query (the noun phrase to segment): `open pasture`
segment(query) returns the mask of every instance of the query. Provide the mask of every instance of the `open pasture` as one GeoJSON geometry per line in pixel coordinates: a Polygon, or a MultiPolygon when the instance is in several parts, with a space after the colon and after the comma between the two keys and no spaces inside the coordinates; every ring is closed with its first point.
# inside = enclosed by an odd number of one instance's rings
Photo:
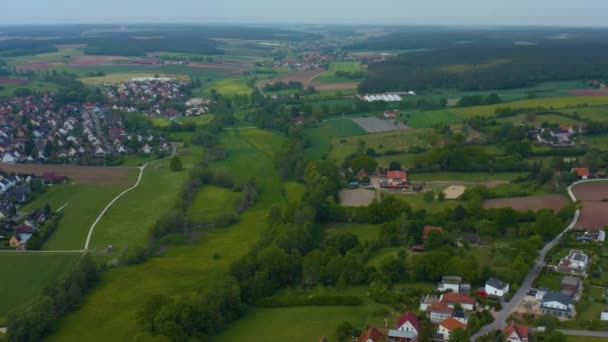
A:
{"type": "Polygon", "coordinates": [[[483,204],[485,208],[512,208],[519,211],[525,211],[530,210],[535,211],[546,208],[551,209],[556,212],[568,205],[569,201],[565,196],[559,195],[541,195],[539,196],[517,197],[485,200],[483,204]]]}
{"type": "Polygon", "coordinates": [[[55,173],[58,175],[68,177],[71,182],[79,184],[114,185],[132,185],[135,181],[138,170],[134,168],[114,167],[81,166],[71,165],[49,165],[27,164],[8,164],[0,163],[0,170],[10,173],[19,173],[32,174],[40,176],[46,173],[55,173]]]}
{"type": "Polygon", "coordinates": [[[370,133],[377,133],[393,131],[397,131],[407,129],[408,127],[399,121],[382,119],[377,118],[373,117],[367,118],[356,118],[352,120],[367,132],[370,133]]]}
{"type": "Polygon", "coordinates": [[[508,102],[499,104],[473,107],[452,108],[453,111],[466,117],[475,116],[493,116],[497,108],[505,108],[507,107],[516,109],[521,108],[539,109],[537,108],[552,109],[583,108],[587,106],[595,106],[608,104],[608,96],[583,96],[579,97],[562,97],[542,98],[508,102]]]}
{"type": "Polygon", "coordinates": [[[211,95],[211,89],[216,91],[224,96],[229,97],[237,95],[251,95],[253,89],[247,84],[246,80],[238,78],[228,78],[224,79],[216,80],[203,89],[203,94],[207,96],[211,95]]]}
{"type": "Polygon", "coordinates": [[[201,190],[199,190],[187,211],[187,221],[193,224],[212,224],[219,216],[227,214],[232,214],[235,210],[235,204],[237,203],[240,194],[224,188],[213,186],[203,186],[201,190]]]}

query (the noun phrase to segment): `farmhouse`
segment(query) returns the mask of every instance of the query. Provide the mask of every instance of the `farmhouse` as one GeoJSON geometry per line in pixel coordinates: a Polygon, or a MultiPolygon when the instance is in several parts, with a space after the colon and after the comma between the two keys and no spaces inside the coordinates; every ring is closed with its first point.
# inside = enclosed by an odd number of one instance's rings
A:
{"type": "Polygon", "coordinates": [[[502,281],[496,278],[492,277],[487,280],[485,284],[485,291],[487,295],[495,297],[502,298],[509,292],[509,284],[502,281]]]}
{"type": "Polygon", "coordinates": [[[444,340],[447,341],[449,340],[451,332],[455,330],[456,329],[465,329],[467,325],[463,323],[456,319],[452,317],[450,317],[440,323],[438,329],[438,334],[444,335],[443,336],[444,340]]]}
{"type": "Polygon", "coordinates": [[[585,180],[589,179],[590,175],[590,171],[589,168],[579,167],[578,168],[574,168],[570,171],[573,172],[575,172],[579,177],[580,179],[585,180]]]}
{"type": "Polygon", "coordinates": [[[366,330],[362,332],[357,341],[360,342],[378,342],[385,341],[386,337],[381,331],[374,327],[371,327],[366,330]]]}
{"type": "Polygon", "coordinates": [[[543,314],[549,314],[560,317],[570,317],[572,313],[573,308],[572,299],[568,296],[562,293],[558,292],[551,291],[545,295],[541,303],[540,307],[543,314]]]}
{"type": "Polygon", "coordinates": [[[512,321],[507,327],[504,331],[507,341],[512,342],[528,342],[528,326],[523,325],[519,325],[512,321]]]}

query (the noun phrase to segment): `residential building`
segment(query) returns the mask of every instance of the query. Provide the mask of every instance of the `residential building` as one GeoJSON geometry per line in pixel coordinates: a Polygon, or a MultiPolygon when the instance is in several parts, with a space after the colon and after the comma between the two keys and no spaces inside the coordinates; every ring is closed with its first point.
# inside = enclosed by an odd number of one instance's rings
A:
{"type": "Polygon", "coordinates": [[[539,287],[536,291],[535,298],[542,301],[545,295],[550,291],[548,288],[544,287],[539,287]]]}
{"type": "Polygon", "coordinates": [[[457,293],[445,293],[440,298],[440,302],[444,304],[453,309],[459,304],[464,310],[473,311],[475,308],[476,302],[475,298],[467,294],[457,293]]]}
{"type": "Polygon", "coordinates": [[[577,293],[579,290],[581,283],[579,278],[571,276],[564,276],[560,284],[562,293],[570,297],[574,297],[577,293]]]}
{"type": "Polygon", "coordinates": [[[496,278],[492,277],[487,280],[485,284],[485,292],[490,296],[492,296],[502,298],[509,292],[509,284],[502,281],[496,278]]]}
{"type": "Polygon", "coordinates": [[[357,341],[358,342],[379,342],[384,341],[386,340],[386,336],[381,331],[374,327],[371,327],[366,330],[362,332],[357,341]]]}
{"type": "Polygon", "coordinates": [[[506,338],[508,342],[528,342],[528,326],[523,325],[519,325],[512,321],[507,327],[504,331],[506,338]]]}
{"type": "Polygon", "coordinates": [[[438,323],[452,316],[455,309],[449,307],[445,304],[440,302],[435,302],[427,307],[426,313],[429,318],[433,323],[438,323]]]}
{"type": "Polygon", "coordinates": [[[450,337],[451,332],[458,328],[462,329],[466,329],[466,324],[463,323],[456,319],[452,317],[450,317],[440,323],[438,329],[438,334],[442,335],[445,341],[448,341],[450,337]]]}
{"type": "Polygon", "coordinates": [[[572,313],[573,308],[572,299],[568,296],[564,294],[559,292],[551,291],[545,295],[542,301],[540,306],[541,310],[544,314],[549,314],[560,317],[570,317],[572,313]]]}
{"type": "Polygon", "coordinates": [[[422,298],[419,308],[420,311],[425,312],[426,312],[428,307],[432,304],[436,302],[439,302],[439,296],[427,295],[422,298]]]}
{"type": "Polygon", "coordinates": [[[388,333],[389,341],[394,342],[408,342],[417,340],[418,332],[420,327],[419,322],[416,316],[413,313],[409,312],[404,315],[398,320],[396,325],[396,329],[391,329],[388,333]]]}
{"type": "Polygon", "coordinates": [[[589,258],[586,254],[581,251],[577,250],[570,250],[569,255],[561,259],[557,267],[557,270],[562,273],[575,274],[581,274],[585,273],[588,267],[589,262],[589,258]]]}
{"type": "MultiPolygon", "coordinates": [[[[441,292],[456,292],[456,293],[460,292],[460,285],[462,282],[462,278],[458,276],[443,276],[441,282],[437,286],[437,290],[441,292]]],[[[423,233],[423,239],[426,239],[427,235],[432,230],[442,231],[442,228],[436,227],[425,226],[423,233]],[[427,228],[428,227],[428,231],[427,228]]]]}
{"type": "Polygon", "coordinates": [[[601,312],[600,320],[603,321],[608,321],[608,308],[604,308],[601,312]]]}
{"type": "Polygon", "coordinates": [[[590,171],[589,168],[579,167],[578,168],[574,168],[570,171],[573,172],[575,172],[579,177],[580,179],[585,180],[589,179],[590,175],[590,171]]]}

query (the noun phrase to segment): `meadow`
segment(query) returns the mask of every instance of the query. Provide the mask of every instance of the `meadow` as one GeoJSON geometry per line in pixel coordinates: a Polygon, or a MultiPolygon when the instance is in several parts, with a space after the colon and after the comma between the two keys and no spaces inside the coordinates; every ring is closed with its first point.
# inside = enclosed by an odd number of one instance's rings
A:
{"type": "Polygon", "coordinates": [[[306,151],[307,156],[309,159],[316,160],[321,159],[323,155],[329,151],[333,139],[340,137],[361,136],[367,133],[349,118],[343,119],[335,119],[324,121],[314,128],[306,129],[305,132],[310,139],[311,145],[306,151]]]}
{"type": "Polygon", "coordinates": [[[232,97],[236,95],[251,95],[253,89],[247,84],[245,79],[239,78],[226,78],[217,80],[207,85],[202,91],[202,95],[209,97],[212,89],[216,90],[216,91],[224,96],[228,97],[232,97]]]}
{"type": "Polygon", "coordinates": [[[462,122],[463,120],[462,116],[450,109],[443,109],[445,110],[425,111],[419,111],[408,113],[404,113],[407,121],[405,122],[409,127],[416,128],[428,128],[438,124],[454,125],[462,122]]]}
{"type": "Polygon", "coordinates": [[[2,253],[0,256],[0,274],[2,274],[2,281],[0,281],[0,293],[4,294],[0,304],[0,321],[10,311],[30,304],[33,299],[40,295],[45,287],[68,273],[80,257],[80,254],[48,254],[2,253]]]}
{"type": "Polygon", "coordinates": [[[105,249],[109,244],[118,249],[129,247],[141,246],[147,243],[146,238],[148,231],[162,215],[172,208],[181,192],[183,185],[187,180],[192,166],[200,160],[202,153],[200,149],[192,148],[189,155],[180,156],[185,170],[178,172],[170,171],[168,159],[150,163],[144,172],[141,182],[137,188],[126,194],[112,206],[98,224],[92,236],[90,250],[105,249]]]}
{"type": "Polygon", "coordinates": [[[318,76],[314,79],[315,82],[324,83],[346,83],[357,82],[357,79],[353,79],[341,77],[336,75],[336,72],[340,72],[357,73],[362,71],[361,64],[359,61],[338,61],[330,64],[329,69],[318,76]]]}
{"type": "MultiPolygon", "coordinates": [[[[88,295],[80,309],[61,320],[55,333],[48,340],[55,341],[73,340],[85,336],[92,341],[151,339],[151,337],[140,333],[134,318],[135,312],[150,295],[167,293],[183,296],[198,290],[227,274],[230,264],[247,253],[255,243],[265,227],[264,223],[268,208],[275,203],[287,201],[281,191],[281,184],[270,154],[279,147],[284,138],[269,132],[258,130],[244,130],[236,135],[231,131],[224,134],[223,141],[230,154],[226,160],[211,164],[212,168],[225,170],[234,176],[253,178],[260,189],[258,199],[253,208],[241,215],[239,222],[224,230],[206,233],[202,238],[186,245],[170,246],[162,255],[154,257],[142,264],[109,270],[103,274],[101,284],[88,295]],[[133,291],[133,284],[137,284],[137,291],[133,291]]],[[[131,225],[146,226],[139,221],[149,221],[147,216],[154,215],[168,205],[158,207],[151,204],[158,196],[171,191],[164,188],[160,179],[155,180],[152,185],[157,187],[154,196],[145,190],[129,201],[133,206],[120,205],[120,200],[116,206],[129,213],[132,219],[124,218],[114,228],[118,230],[133,230],[131,225]],[[145,213],[140,207],[146,208],[145,213]]],[[[101,232],[111,227],[102,223],[99,227],[101,232]]],[[[96,243],[103,239],[93,237],[96,243]]]]}
{"type": "Polygon", "coordinates": [[[239,193],[224,188],[213,186],[204,186],[195,196],[186,213],[187,221],[196,224],[208,224],[214,222],[215,219],[224,214],[230,214],[234,212],[235,205],[239,198],[239,193]]]}
{"type": "Polygon", "coordinates": [[[53,233],[48,241],[44,244],[43,249],[48,250],[71,250],[82,249],[90,227],[104,207],[126,187],[118,186],[86,185],[78,184],[67,184],[49,187],[46,192],[22,209],[25,211],[30,211],[39,208],[43,208],[48,202],[53,212],[66,205],[61,211],[63,215],[57,230],[53,233]]]}
{"type": "Polygon", "coordinates": [[[183,74],[152,73],[132,72],[125,72],[121,73],[111,73],[105,76],[79,78],[83,83],[91,85],[95,85],[103,83],[115,83],[124,82],[128,81],[133,78],[154,77],[158,76],[160,78],[188,79],[188,76],[183,74]]]}
{"type": "Polygon", "coordinates": [[[381,225],[367,224],[342,223],[342,224],[333,225],[325,227],[326,232],[329,236],[337,234],[346,234],[348,233],[356,235],[361,243],[366,241],[370,241],[377,240],[380,231],[381,225]]]}

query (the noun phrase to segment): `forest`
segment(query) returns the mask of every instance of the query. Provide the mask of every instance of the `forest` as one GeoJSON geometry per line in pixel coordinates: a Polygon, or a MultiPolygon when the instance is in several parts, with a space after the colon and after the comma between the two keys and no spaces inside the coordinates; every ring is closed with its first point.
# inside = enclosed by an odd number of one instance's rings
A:
{"type": "Polygon", "coordinates": [[[367,79],[359,85],[360,91],[370,93],[394,90],[425,90],[435,88],[469,90],[509,89],[532,86],[542,82],[582,79],[601,79],[607,75],[608,60],[604,57],[608,51],[608,44],[593,43],[580,41],[566,41],[562,42],[549,42],[538,45],[509,45],[489,47],[485,46],[464,46],[406,54],[392,60],[370,64],[367,79]]]}

